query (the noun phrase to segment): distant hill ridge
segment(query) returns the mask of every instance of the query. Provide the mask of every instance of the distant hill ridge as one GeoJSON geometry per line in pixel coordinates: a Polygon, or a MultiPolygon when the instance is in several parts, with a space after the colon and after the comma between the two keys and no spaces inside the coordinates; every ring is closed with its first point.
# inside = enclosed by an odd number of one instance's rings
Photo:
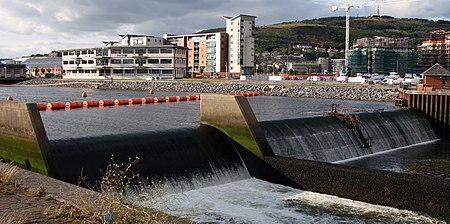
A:
{"type": "MultiPolygon", "coordinates": [[[[345,17],[328,17],[299,21],[284,22],[276,24],[260,26],[255,29],[255,34],[256,42],[255,51],[260,52],[269,51],[278,51],[282,52],[293,46],[298,44],[305,45],[328,47],[343,49],[345,44],[345,17]]],[[[388,16],[372,16],[368,17],[351,17],[350,28],[350,37],[352,41],[358,38],[370,36],[385,36],[397,38],[404,37],[408,37],[412,39],[415,44],[418,44],[423,40],[427,38],[430,31],[441,29],[446,30],[450,30],[450,21],[446,20],[433,20],[413,18],[396,18],[388,16]]],[[[202,31],[198,33],[217,32],[225,31],[225,28],[216,28],[202,31]]]]}

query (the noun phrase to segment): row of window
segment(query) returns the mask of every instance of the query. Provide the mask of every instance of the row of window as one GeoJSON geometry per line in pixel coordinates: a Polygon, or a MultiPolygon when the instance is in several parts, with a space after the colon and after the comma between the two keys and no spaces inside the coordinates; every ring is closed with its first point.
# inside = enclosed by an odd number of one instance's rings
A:
{"type": "MultiPolygon", "coordinates": [[[[113,69],[112,72],[114,74],[174,74],[174,70],[172,69],[168,70],[150,69],[113,69]]],[[[95,74],[98,72],[95,70],[67,70],[66,73],[79,74],[95,74]]],[[[181,74],[182,71],[178,71],[178,74],[181,74]]]]}
{"type": "MultiPolygon", "coordinates": [[[[134,46],[135,45],[144,45],[145,38],[132,38],[134,46]]],[[[159,43],[162,43],[162,40],[161,39],[157,40],[159,39],[154,39],[154,41],[156,44],[159,40],[159,43]]],[[[147,43],[150,43],[152,39],[148,38],[147,41],[147,43]]]]}
{"type": "Polygon", "coordinates": [[[66,65],[71,64],[69,65],[78,64],[76,65],[83,64],[94,64],[94,60],[70,60],[68,61],[63,61],[63,64],[66,65]]]}
{"type": "Polygon", "coordinates": [[[90,49],[86,49],[86,50],[70,51],[64,51],[61,53],[65,56],[72,55],[84,55],[93,54],[94,52],[94,50],[90,49]]]}
{"type": "MultiPolygon", "coordinates": [[[[122,48],[124,49],[117,48],[113,48],[115,49],[110,49],[111,54],[172,54],[174,49],[170,48],[158,48],[142,49],[122,48]]],[[[63,56],[75,55],[79,56],[80,55],[87,55],[94,54],[94,50],[88,49],[87,50],[67,51],[63,51],[63,56]]],[[[105,48],[102,52],[102,50],[96,50],[96,55],[98,56],[107,55],[107,51],[105,48]]],[[[175,49],[175,53],[178,54],[185,54],[185,50],[183,49],[175,49]]]]}
{"type": "MultiPolygon", "coordinates": [[[[124,49],[111,49],[111,54],[154,54],[171,54],[173,53],[173,49],[169,48],[162,48],[140,49],[130,49],[126,48],[124,49]]],[[[183,50],[179,49],[177,49],[176,52],[178,54],[183,54],[184,52],[183,50]]]]}
{"type": "MultiPolygon", "coordinates": [[[[174,59],[163,59],[151,58],[146,60],[144,59],[112,59],[110,60],[110,64],[145,64],[147,60],[148,65],[149,64],[172,64],[173,60],[174,59]]],[[[76,65],[83,64],[94,64],[94,60],[68,60],[63,61],[64,66],[65,65],[71,65],[78,64],[76,65]]],[[[175,61],[176,64],[185,64],[187,60],[179,58],[176,58],[175,61]]],[[[97,60],[97,65],[107,65],[108,61],[97,60]]]]}

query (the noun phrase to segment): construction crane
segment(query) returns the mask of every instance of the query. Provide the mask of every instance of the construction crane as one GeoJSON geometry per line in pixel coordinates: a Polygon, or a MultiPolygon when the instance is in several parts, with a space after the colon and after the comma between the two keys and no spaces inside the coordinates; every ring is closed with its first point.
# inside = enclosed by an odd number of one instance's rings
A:
{"type": "Polygon", "coordinates": [[[349,3],[339,6],[332,6],[332,11],[334,12],[340,9],[344,9],[345,10],[346,20],[346,24],[345,55],[345,71],[347,74],[348,62],[348,57],[350,33],[349,31],[350,29],[350,14],[349,16],[350,9],[355,7],[358,8],[369,6],[377,6],[378,14],[379,12],[379,6],[382,5],[398,3],[404,2],[419,1],[417,0],[396,0],[398,1],[392,0],[394,1],[375,1],[360,3],[349,3]]]}

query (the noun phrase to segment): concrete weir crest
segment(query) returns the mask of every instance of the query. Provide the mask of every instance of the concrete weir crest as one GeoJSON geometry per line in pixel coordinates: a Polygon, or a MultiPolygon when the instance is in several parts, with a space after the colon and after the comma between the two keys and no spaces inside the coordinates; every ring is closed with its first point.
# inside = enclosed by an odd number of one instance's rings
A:
{"type": "Polygon", "coordinates": [[[200,116],[200,120],[201,124],[209,125],[218,129],[243,146],[261,159],[265,156],[272,156],[273,153],[255,116],[247,100],[244,96],[233,96],[213,94],[206,94],[201,95],[200,116]]]}

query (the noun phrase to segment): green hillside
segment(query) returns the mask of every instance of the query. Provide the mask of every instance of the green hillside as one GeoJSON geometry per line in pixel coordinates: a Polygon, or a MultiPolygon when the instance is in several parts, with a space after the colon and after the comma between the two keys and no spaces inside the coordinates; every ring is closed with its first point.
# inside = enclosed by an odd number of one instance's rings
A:
{"type": "MultiPolygon", "coordinates": [[[[255,29],[256,47],[256,52],[275,51],[286,52],[291,46],[299,44],[306,45],[328,47],[333,47],[343,49],[345,45],[345,17],[329,17],[324,18],[300,21],[288,22],[258,27],[255,29]]],[[[352,17],[350,24],[350,36],[352,41],[358,38],[375,35],[393,37],[411,37],[416,45],[427,37],[430,31],[439,29],[450,30],[450,21],[446,21],[440,20],[436,21],[424,19],[395,18],[386,16],[377,17],[352,17]]]]}

